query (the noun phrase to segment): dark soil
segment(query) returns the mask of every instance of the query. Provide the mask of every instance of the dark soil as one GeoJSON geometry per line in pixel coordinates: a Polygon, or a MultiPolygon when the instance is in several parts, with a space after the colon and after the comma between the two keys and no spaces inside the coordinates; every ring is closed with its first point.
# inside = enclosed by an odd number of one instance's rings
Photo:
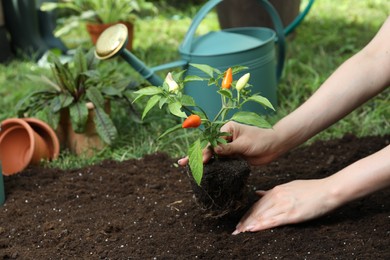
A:
{"type": "MultiPolygon", "coordinates": [[[[90,167],[69,171],[31,167],[21,174],[5,177],[7,202],[0,208],[0,256],[4,259],[181,259],[203,258],[210,259],[390,259],[390,190],[386,189],[342,207],[323,217],[306,223],[286,226],[260,232],[230,235],[241,215],[218,219],[204,218],[194,201],[190,185],[184,170],[173,165],[176,160],[162,154],[153,154],[140,159],[122,162],[106,161],[90,167]]],[[[351,163],[388,145],[390,141],[390,136],[358,138],[347,136],[339,140],[320,142],[294,150],[266,167],[253,168],[248,181],[251,189],[267,189],[294,179],[322,178],[331,174],[351,163]]]]}
{"type": "Polygon", "coordinates": [[[201,185],[197,185],[189,168],[187,173],[194,195],[195,200],[201,210],[202,208],[204,217],[219,218],[231,214],[239,214],[238,211],[250,206],[251,198],[255,196],[254,191],[249,188],[250,187],[247,182],[251,169],[249,164],[244,160],[240,159],[218,158],[212,158],[204,167],[201,185]]]}

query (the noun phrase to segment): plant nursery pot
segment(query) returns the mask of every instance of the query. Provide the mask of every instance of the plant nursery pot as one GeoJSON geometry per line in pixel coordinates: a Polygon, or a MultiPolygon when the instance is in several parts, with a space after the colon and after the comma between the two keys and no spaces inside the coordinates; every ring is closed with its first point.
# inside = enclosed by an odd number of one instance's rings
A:
{"type": "Polygon", "coordinates": [[[241,210],[249,205],[251,195],[246,184],[250,173],[250,168],[247,162],[241,159],[221,158],[210,160],[204,167],[203,178],[199,187],[195,182],[188,167],[188,174],[196,202],[204,212],[206,217],[218,218],[241,210]]]}
{"type": "Polygon", "coordinates": [[[0,161],[2,161],[3,171],[3,175],[11,175],[19,172],[26,168],[30,164],[39,164],[42,160],[53,159],[57,157],[59,152],[58,140],[53,130],[44,123],[34,119],[29,119],[35,127],[30,126],[27,120],[16,118],[11,118],[3,121],[1,125],[0,138],[0,161]],[[49,133],[45,133],[48,128],[49,133]],[[46,141],[47,137],[49,137],[49,141],[46,141]]]}
{"type": "MultiPolygon", "coordinates": [[[[63,139],[64,144],[62,146],[67,149],[71,152],[77,155],[82,155],[86,157],[90,157],[96,154],[96,152],[100,151],[107,146],[102,140],[98,134],[96,130],[95,124],[93,118],[95,114],[94,109],[94,105],[91,103],[87,103],[88,111],[89,109],[88,117],[84,133],[76,133],[73,129],[68,109],[64,109],[61,113],[60,120],[60,124],[57,130],[57,133],[62,133],[63,139]]],[[[110,111],[110,103],[106,101],[105,110],[108,114],[110,111]]]]}
{"type": "Polygon", "coordinates": [[[98,24],[88,23],[86,24],[87,30],[89,34],[94,45],[96,44],[97,40],[103,31],[107,29],[107,28],[111,26],[119,23],[123,24],[127,27],[128,33],[128,39],[126,47],[130,52],[132,49],[134,33],[134,26],[132,23],[126,22],[116,22],[118,23],[98,24]]]}

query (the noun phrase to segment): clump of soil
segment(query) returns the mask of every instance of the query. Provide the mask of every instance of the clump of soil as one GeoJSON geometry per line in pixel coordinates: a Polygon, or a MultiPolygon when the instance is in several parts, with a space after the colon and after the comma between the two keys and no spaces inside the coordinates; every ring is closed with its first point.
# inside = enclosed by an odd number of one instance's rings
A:
{"type": "MultiPolygon", "coordinates": [[[[66,171],[33,166],[19,175],[4,176],[7,200],[0,208],[0,259],[229,259],[390,259],[390,188],[385,189],[372,195],[348,204],[320,218],[300,224],[285,226],[254,233],[245,233],[235,236],[231,235],[243,213],[231,215],[221,218],[205,218],[193,198],[193,194],[184,169],[172,166],[177,160],[162,154],[153,154],[137,159],[120,162],[106,161],[81,169],[66,171]]],[[[323,178],[368,155],[390,144],[390,136],[357,138],[349,135],[341,139],[319,142],[294,150],[266,166],[252,168],[247,184],[251,190],[272,188],[276,185],[298,179],[323,178]]]]}
{"type": "Polygon", "coordinates": [[[204,210],[204,215],[210,217],[221,217],[227,214],[231,214],[243,208],[248,206],[250,191],[246,185],[251,170],[247,162],[243,160],[237,159],[217,158],[219,159],[212,158],[204,167],[204,171],[202,180],[200,186],[196,184],[190,172],[189,174],[192,187],[196,201],[202,210],[204,210]]]}

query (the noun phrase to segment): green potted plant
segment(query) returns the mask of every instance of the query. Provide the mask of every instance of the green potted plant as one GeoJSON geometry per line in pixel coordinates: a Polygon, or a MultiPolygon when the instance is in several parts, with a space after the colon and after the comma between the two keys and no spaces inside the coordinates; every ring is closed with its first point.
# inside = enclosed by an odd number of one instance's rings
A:
{"type": "Polygon", "coordinates": [[[19,117],[33,116],[44,120],[56,130],[63,148],[68,148],[77,154],[93,154],[94,150],[98,150],[112,143],[117,136],[117,130],[110,116],[110,101],[114,99],[124,99],[129,101],[126,93],[128,82],[111,75],[116,75],[111,71],[101,72],[98,68],[98,59],[95,58],[93,48],[87,52],[78,47],[72,60],[62,63],[56,55],[50,54],[49,61],[51,64],[52,78],[43,75],[39,76],[33,75],[28,76],[34,81],[46,85],[47,89],[35,91],[30,94],[20,101],[17,106],[19,117]]]}
{"type": "Polygon", "coordinates": [[[245,161],[220,158],[215,157],[207,164],[203,166],[202,157],[202,151],[207,147],[212,150],[219,144],[225,144],[229,133],[221,132],[221,128],[227,121],[231,120],[264,128],[272,127],[259,113],[245,111],[244,106],[247,102],[255,102],[268,109],[275,110],[268,99],[256,93],[251,95],[249,80],[250,74],[246,73],[237,80],[233,80],[233,75],[241,72],[247,68],[240,66],[233,67],[224,72],[203,64],[189,64],[205,73],[206,77],[202,77],[190,75],[184,76],[184,71],[174,74],[168,73],[162,87],[150,86],[136,91],[135,102],[145,96],[149,97],[142,116],[143,119],[155,105],[161,108],[166,105],[170,113],[185,120],[183,122],[167,130],[159,137],[161,138],[180,129],[191,129],[197,131],[195,141],[188,147],[189,169],[193,178],[190,178],[197,202],[211,216],[221,216],[240,209],[247,204],[249,197],[246,192],[246,180],[249,175],[250,169],[245,161]],[[214,118],[210,118],[202,108],[196,105],[194,99],[182,92],[188,81],[204,81],[209,87],[215,87],[221,98],[222,104],[220,111],[214,118]]]}
{"type": "Polygon", "coordinates": [[[132,40],[134,36],[134,24],[140,15],[147,13],[156,13],[157,9],[154,4],[145,0],[64,0],[57,2],[44,2],[41,6],[41,11],[51,11],[55,9],[62,8],[70,10],[72,14],[63,22],[63,26],[54,34],[58,37],[69,32],[74,28],[80,26],[80,22],[86,22],[87,31],[89,32],[92,42],[95,44],[102,31],[114,24],[118,23],[122,23],[127,26],[129,33],[129,38],[127,47],[130,51],[132,48],[132,40]]]}

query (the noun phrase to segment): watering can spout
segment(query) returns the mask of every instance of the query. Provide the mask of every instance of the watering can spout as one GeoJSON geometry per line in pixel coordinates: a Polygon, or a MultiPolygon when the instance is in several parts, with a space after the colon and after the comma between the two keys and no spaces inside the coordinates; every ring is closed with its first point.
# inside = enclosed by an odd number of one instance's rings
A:
{"type": "Polygon", "coordinates": [[[145,64],[129,51],[125,47],[128,40],[128,32],[126,26],[122,24],[117,24],[105,30],[101,35],[97,41],[95,49],[95,56],[99,59],[104,60],[119,55],[127,62],[140,74],[148,81],[153,85],[157,86],[161,86],[163,84],[163,80],[159,76],[155,74],[154,70],[148,68],[145,64]]]}

